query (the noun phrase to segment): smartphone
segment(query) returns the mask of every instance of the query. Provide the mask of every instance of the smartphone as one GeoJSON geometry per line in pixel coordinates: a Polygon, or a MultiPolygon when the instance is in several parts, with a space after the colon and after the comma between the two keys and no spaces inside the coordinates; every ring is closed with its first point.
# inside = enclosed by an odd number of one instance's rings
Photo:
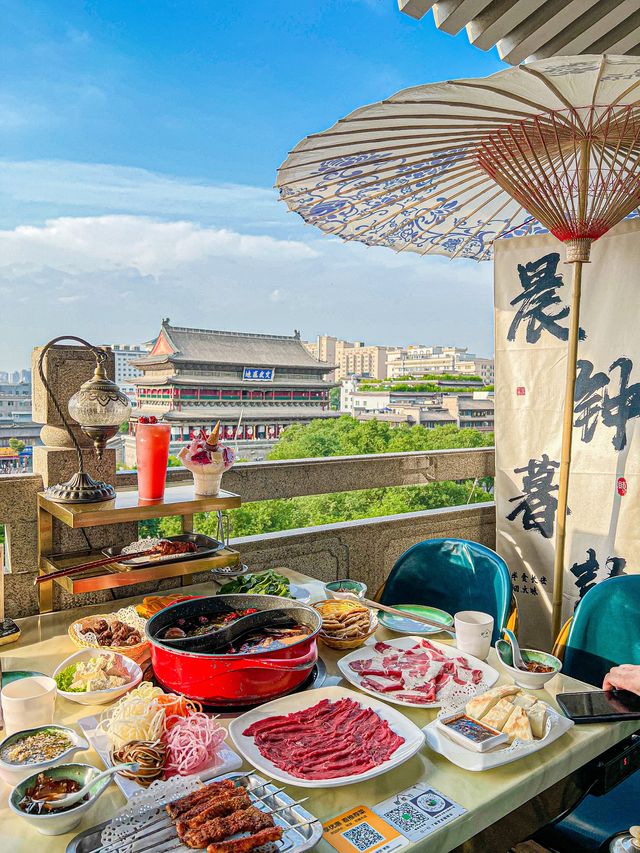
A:
{"type": "Polygon", "coordinates": [[[577,724],[640,719],[640,696],[624,690],[613,690],[611,691],[592,691],[557,694],[556,700],[566,715],[577,724]]]}

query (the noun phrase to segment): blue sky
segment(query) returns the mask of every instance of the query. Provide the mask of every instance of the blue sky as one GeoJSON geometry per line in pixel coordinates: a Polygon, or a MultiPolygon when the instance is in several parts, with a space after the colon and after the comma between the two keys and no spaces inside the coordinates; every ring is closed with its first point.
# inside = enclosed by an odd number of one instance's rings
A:
{"type": "Polygon", "coordinates": [[[3,37],[0,66],[4,84],[0,92],[0,296],[29,318],[22,329],[11,323],[0,336],[0,367],[25,365],[32,346],[60,333],[83,334],[96,341],[140,341],[154,335],[163,315],[180,324],[285,333],[299,327],[307,338],[325,332],[376,343],[426,342],[467,344],[482,354],[492,350],[491,270],[488,264],[402,256],[329,240],[287,212],[272,188],[278,165],[302,136],[325,128],[355,108],[412,85],[447,78],[488,75],[502,67],[496,55],[471,48],[464,33],[454,38],[437,31],[430,13],[419,23],[399,13],[395,0],[255,0],[247,4],[215,0],[27,0],[0,0],[3,37]]]}

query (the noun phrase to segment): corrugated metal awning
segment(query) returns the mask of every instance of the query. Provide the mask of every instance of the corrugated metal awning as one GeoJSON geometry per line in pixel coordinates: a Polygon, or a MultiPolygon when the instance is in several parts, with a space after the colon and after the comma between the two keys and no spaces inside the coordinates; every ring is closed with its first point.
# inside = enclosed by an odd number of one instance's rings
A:
{"type": "Polygon", "coordinates": [[[560,55],[598,54],[602,53],[640,55],[640,0],[441,0],[435,3],[428,0],[397,0],[400,11],[419,20],[431,9],[438,28],[454,36],[465,26],[470,43],[486,51],[496,45],[500,59],[513,65],[526,61],[560,55]]]}

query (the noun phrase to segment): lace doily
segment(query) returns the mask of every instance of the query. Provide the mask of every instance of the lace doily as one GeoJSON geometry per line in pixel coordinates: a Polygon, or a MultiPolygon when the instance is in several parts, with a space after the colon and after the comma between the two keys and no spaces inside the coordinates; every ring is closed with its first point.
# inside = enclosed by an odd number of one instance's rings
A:
{"type": "MultiPolygon", "coordinates": [[[[437,700],[441,705],[442,710],[447,709],[446,713],[450,714],[455,712],[466,705],[469,700],[477,695],[487,692],[490,688],[488,684],[482,679],[477,685],[470,682],[460,685],[451,680],[438,693],[437,700]]],[[[442,712],[437,715],[440,716],[442,712]]]]}
{"type": "MultiPolygon", "coordinates": [[[[138,630],[144,642],[146,620],[139,615],[134,606],[130,605],[110,614],[97,614],[94,618],[103,618],[110,622],[118,620],[138,630]]],[[[82,632],[82,619],[73,624],[73,630],[80,641],[84,644],[99,647],[98,638],[92,631],[82,632]]]]}
{"type": "Polygon", "coordinates": [[[161,822],[164,818],[168,827],[171,823],[164,809],[165,805],[198,789],[202,784],[198,777],[174,777],[166,781],[155,781],[146,789],[142,789],[133,794],[127,805],[120,810],[101,833],[101,846],[108,846],[119,853],[131,853],[137,840],[136,834],[146,828],[148,824],[158,824],[158,828],[163,827],[161,822]]]}

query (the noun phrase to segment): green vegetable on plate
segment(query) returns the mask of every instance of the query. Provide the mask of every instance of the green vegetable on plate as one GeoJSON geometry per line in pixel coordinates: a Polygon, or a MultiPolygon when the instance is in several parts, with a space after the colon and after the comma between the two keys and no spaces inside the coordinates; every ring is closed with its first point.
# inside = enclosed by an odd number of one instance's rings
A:
{"type": "Polygon", "coordinates": [[[58,689],[65,692],[85,692],[86,688],[82,689],[78,688],[72,688],[71,685],[74,680],[77,664],[71,664],[55,676],[55,679],[58,689]]]}
{"type": "Polygon", "coordinates": [[[258,574],[248,574],[233,580],[223,585],[218,592],[218,594],[240,594],[244,593],[273,595],[288,598],[292,598],[289,579],[272,570],[269,571],[258,574]]]}

